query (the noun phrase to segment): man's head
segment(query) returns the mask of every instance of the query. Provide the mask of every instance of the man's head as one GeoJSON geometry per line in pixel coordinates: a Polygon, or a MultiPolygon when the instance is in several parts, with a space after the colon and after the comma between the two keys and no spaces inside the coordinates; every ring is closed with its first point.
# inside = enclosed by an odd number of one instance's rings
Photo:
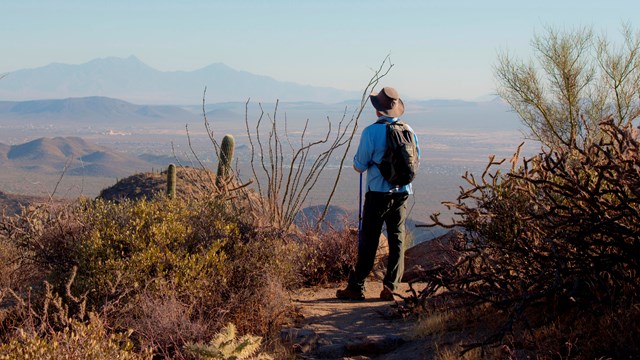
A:
{"type": "Polygon", "coordinates": [[[375,109],[381,114],[385,116],[392,117],[400,117],[404,112],[404,104],[400,98],[398,93],[394,88],[390,87],[384,87],[380,92],[376,94],[372,93],[370,97],[371,102],[375,109]]]}

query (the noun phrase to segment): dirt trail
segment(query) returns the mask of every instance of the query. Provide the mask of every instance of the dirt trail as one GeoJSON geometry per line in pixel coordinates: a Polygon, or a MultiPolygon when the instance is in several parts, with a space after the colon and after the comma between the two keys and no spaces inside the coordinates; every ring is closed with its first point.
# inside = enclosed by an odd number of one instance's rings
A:
{"type": "MultiPolygon", "coordinates": [[[[382,359],[432,359],[433,355],[425,341],[411,340],[410,334],[415,321],[394,317],[394,302],[380,300],[379,296],[382,286],[380,282],[367,282],[366,301],[345,301],[336,299],[335,294],[338,287],[305,289],[293,295],[294,306],[298,306],[303,317],[298,325],[301,329],[309,330],[318,337],[313,340],[317,343],[307,352],[302,354],[301,358],[314,359],[365,359],[369,358],[382,359]]],[[[402,283],[403,287],[397,292],[403,295],[409,286],[402,283]]]]}

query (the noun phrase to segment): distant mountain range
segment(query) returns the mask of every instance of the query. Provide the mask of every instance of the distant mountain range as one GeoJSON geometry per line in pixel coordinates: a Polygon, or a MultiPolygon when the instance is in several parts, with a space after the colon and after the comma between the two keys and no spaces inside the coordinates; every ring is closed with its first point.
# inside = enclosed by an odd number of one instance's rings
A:
{"type": "MultiPolygon", "coordinates": [[[[41,100],[15,101],[0,101],[0,125],[9,128],[23,128],[27,126],[46,126],[74,128],[89,127],[96,130],[135,128],[139,129],[148,128],[183,128],[185,124],[202,124],[202,104],[189,106],[155,105],[138,105],[112,98],[94,97],[41,100]]],[[[403,118],[418,130],[440,128],[468,130],[473,129],[491,130],[504,129],[513,130],[519,127],[520,123],[504,102],[497,98],[491,101],[475,102],[456,100],[427,100],[407,102],[405,114],[403,118]]],[[[334,121],[341,119],[346,109],[348,117],[359,105],[359,101],[346,101],[330,104],[307,102],[288,102],[279,104],[279,114],[286,113],[288,119],[291,124],[302,123],[308,118],[322,121],[312,121],[311,126],[325,126],[327,116],[334,121]]],[[[246,109],[244,101],[206,104],[207,119],[218,123],[223,122],[228,126],[244,127],[245,113],[246,109]]],[[[251,102],[248,108],[250,120],[256,118],[261,112],[260,104],[251,102]]],[[[274,110],[273,102],[263,104],[264,111],[270,112],[274,110]]],[[[372,114],[364,113],[362,119],[373,119],[372,114]]]]}
{"type": "Polygon", "coordinates": [[[93,96],[95,97],[42,100],[16,101],[0,101],[0,123],[4,122],[8,125],[31,124],[40,124],[49,123],[60,126],[72,124],[77,125],[109,127],[114,126],[132,126],[141,127],[156,126],[163,123],[176,122],[182,124],[200,119],[200,115],[176,106],[162,105],[137,105],[117,99],[93,96]]]}
{"type": "Polygon", "coordinates": [[[56,137],[54,138],[41,138],[18,145],[9,145],[0,143],[0,166],[6,171],[11,168],[50,174],[54,173],[81,176],[123,177],[144,170],[150,170],[154,165],[150,162],[134,156],[117,152],[109,148],[93,144],[77,137],[56,137]]]}
{"type": "Polygon", "coordinates": [[[317,87],[279,81],[270,77],[233,69],[221,63],[216,63],[194,71],[159,71],[145,64],[135,57],[125,58],[110,57],[95,59],[86,63],[77,65],[55,63],[34,69],[22,69],[8,73],[0,82],[0,100],[24,100],[98,96],[115,98],[139,104],[192,105],[202,103],[203,93],[206,86],[206,101],[211,103],[233,101],[245,102],[249,97],[254,101],[308,101],[330,103],[359,98],[361,93],[354,91],[348,91],[325,87],[317,87]]]}
{"type": "MultiPolygon", "coordinates": [[[[21,124],[49,124],[53,126],[64,123],[100,125],[102,129],[107,125],[128,125],[139,127],[144,125],[201,123],[203,92],[206,86],[205,104],[210,119],[227,121],[234,125],[243,125],[245,117],[245,102],[250,99],[250,108],[259,114],[258,104],[263,104],[266,112],[273,111],[275,102],[280,101],[279,114],[285,113],[292,122],[318,119],[313,124],[324,124],[326,117],[336,120],[343,116],[346,108],[348,117],[359,106],[360,92],[302,85],[233,69],[223,64],[213,64],[195,71],[159,71],[148,66],[135,57],[125,58],[112,57],[96,59],[83,64],[73,65],[56,63],[37,68],[16,70],[0,79],[0,125],[4,121],[14,127],[21,124]]],[[[406,109],[404,120],[428,128],[470,129],[516,129],[520,123],[504,102],[495,97],[484,101],[440,100],[417,100],[405,101],[406,109]]],[[[370,105],[363,116],[373,117],[370,105]]]]}

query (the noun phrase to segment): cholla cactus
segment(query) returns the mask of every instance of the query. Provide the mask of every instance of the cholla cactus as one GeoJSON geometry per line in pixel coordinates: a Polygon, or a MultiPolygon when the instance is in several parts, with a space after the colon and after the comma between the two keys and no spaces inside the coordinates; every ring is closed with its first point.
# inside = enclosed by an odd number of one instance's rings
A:
{"type": "Polygon", "coordinates": [[[246,359],[273,359],[269,355],[262,353],[256,354],[262,342],[262,338],[258,336],[247,335],[237,338],[236,329],[234,324],[230,323],[212,338],[210,343],[206,345],[200,344],[187,344],[186,349],[192,353],[208,359],[223,359],[227,360],[235,359],[239,360],[246,359]]]}
{"type": "Polygon", "coordinates": [[[220,147],[219,160],[216,177],[216,185],[220,188],[227,181],[231,172],[232,163],[234,152],[235,141],[233,136],[229,134],[226,134],[223,139],[220,147]]]}
{"type": "Polygon", "coordinates": [[[169,198],[174,198],[176,193],[176,168],[174,164],[170,164],[168,167],[167,172],[167,191],[166,193],[169,198]]]}

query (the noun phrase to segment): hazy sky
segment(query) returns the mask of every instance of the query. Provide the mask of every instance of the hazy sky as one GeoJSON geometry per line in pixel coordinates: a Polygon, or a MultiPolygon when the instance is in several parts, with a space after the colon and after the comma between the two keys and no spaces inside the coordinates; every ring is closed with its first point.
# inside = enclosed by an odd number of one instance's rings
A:
{"type": "Polygon", "coordinates": [[[281,0],[169,1],[163,0],[0,0],[0,27],[1,41],[0,73],[43,66],[54,62],[76,64],[106,56],[127,57],[133,55],[150,66],[163,71],[189,71],[220,62],[236,69],[298,83],[360,91],[388,53],[395,66],[382,85],[396,86],[403,97],[473,99],[496,92],[492,68],[498,52],[508,51],[524,58],[530,58],[530,41],[535,33],[542,33],[545,26],[570,29],[591,25],[596,32],[604,32],[612,38],[618,35],[623,22],[629,22],[636,31],[640,26],[633,21],[640,13],[640,1],[544,0],[527,1],[461,0],[418,0],[414,1],[342,0],[307,1],[281,0]]]}

